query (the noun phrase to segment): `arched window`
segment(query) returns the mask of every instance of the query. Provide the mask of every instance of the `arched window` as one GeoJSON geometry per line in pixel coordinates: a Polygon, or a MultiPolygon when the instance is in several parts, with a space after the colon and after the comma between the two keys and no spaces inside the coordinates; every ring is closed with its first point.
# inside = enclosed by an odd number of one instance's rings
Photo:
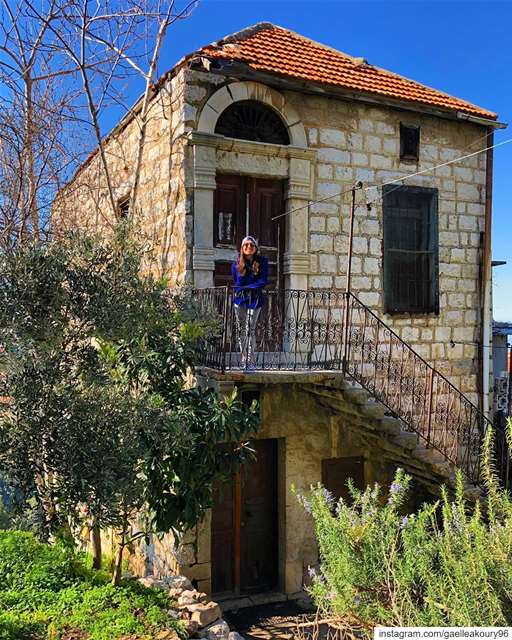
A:
{"type": "Polygon", "coordinates": [[[275,144],[290,145],[290,140],[287,128],[277,113],[271,108],[257,101],[246,100],[236,102],[227,107],[221,114],[217,121],[215,133],[234,138],[275,144]]]}

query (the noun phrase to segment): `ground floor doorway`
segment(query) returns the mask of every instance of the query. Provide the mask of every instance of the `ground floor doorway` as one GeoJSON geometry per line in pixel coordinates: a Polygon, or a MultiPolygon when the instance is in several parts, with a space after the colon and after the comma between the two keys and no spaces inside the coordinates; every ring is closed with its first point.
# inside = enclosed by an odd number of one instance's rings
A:
{"type": "Polygon", "coordinates": [[[274,589],[277,585],[278,574],[277,445],[277,439],[254,440],[253,445],[256,452],[256,460],[246,465],[241,473],[237,475],[233,483],[216,487],[212,512],[211,548],[212,593],[217,595],[228,594],[238,595],[263,592],[274,589]]]}

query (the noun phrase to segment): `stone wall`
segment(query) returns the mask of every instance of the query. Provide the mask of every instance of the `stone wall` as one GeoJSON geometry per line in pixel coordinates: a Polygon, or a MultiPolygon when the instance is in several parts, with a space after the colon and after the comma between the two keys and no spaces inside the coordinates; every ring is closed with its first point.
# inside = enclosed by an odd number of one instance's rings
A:
{"type": "MultiPolygon", "coordinates": [[[[289,220],[288,240],[295,237],[293,254],[285,258],[285,274],[291,263],[297,275],[292,286],[341,289],[345,288],[350,202],[350,193],[321,202],[315,201],[348,189],[360,179],[366,188],[437,165],[485,147],[485,129],[477,125],[357,102],[283,91],[281,107],[298,115],[310,152],[304,159],[287,160],[275,146],[275,162],[266,154],[254,156],[237,152],[238,141],[212,155],[213,168],[203,175],[194,171],[194,146],[184,144],[188,131],[195,130],[208,100],[226,83],[234,95],[236,83],[212,74],[184,69],[155,96],[145,149],[138,207],[133,220],[135,233],[153,248],[151,270],[168,277],[172,286],[196,279],[197,286],[208,286],[214,255],[211,222],[202,226],[205,215],[212,216],[215,171],[235,171],[237,167],[259,167],[258,175],[269,177],[275,164],[277,177],[291,182],[292,167],[300,165],[301,178],[288,193],[288,206],[292,207],[312,200],[309,211],[297,213],[289,220]],[[421,126],[420,161],[399,161],[399,122],[421,126]]],[[[383,312],[382,239],[383,235],[381,191],[377,188],[358,193],[354,233],[353,292],[473,401],[477,401],[478,343],[481,325],[479,279],[480,233],[484,230],[485,190],[485,153],[406,180],[403,184],[437,188],[439,192],[439,234],[440,314],[387,316],[383,312]],[[372,204],[370,212],[365,205],[368,199],[372,204]]],[[[112,218],[97,155],[63,192],[54,213],[59,227],[76,226],[108,228],[112,218]]],[[[129,192],[137,138],[137,125],[133,121],[111,138],[107,150],[117,199],[129,192]]]]}
{"type": "MultiPolygon", "coordinates": [[[[427,169],[485,147],[485,128],[475,124],[351,101],[283,91],[285,106],[295,109],[306,131],[308,148],[316,151],[311,182],[307,245],[309,264],[307,283],[308,288],[345,289],[350,205],[350,193],[321,202],[313,202],[346,190],[361,179],[365,188],[427,169]],[[399,155],[400,122],[421,127],[420,161],[401,161],[399,155]]],[[[381,189],[371,188],[358,194],[353,243],[352,286],[354,293],[404,339],[473,400],[477,401],[478,342],[481,328],[479,277],[480,234],[484,229],[485,197],[485,153],[405,180],[404,185],[438,188],[439,194],[439,270],[440,314],[390,316],[383,313],[382,241],[383,235],[381,189]],[[367,200],[372,203],[371,212],[366,208],[367,200]]],[[[199,116],[208,99],[219,87],[219,77],[199,72],[188,72],[187,82],[193,90],[189,105],[199,116]]],[[[300,214],[288,221],[292,226],[303,224],[300,214]]],[[[218,155],[217,170],[221,170],[227,154],[218,155]]],[[[196,217],[205,213],[191,210],[196,217]]]]}
{"type": "MultiPolygon", "coordinates": [[[[138,196],[134,211],[128,217],[134,238],[150,250],[147,255],[147,268],[159,277],[166,277],[171,287],[185,282],[190,262],[190,232],[184,180],[184,137],[189,127],[187,122],[195,117],[195,111],[185,105],[184,98],[188,90],[181,72],[171,80],[165,81],[151,103],[144,146],[138,196]]],[[[108,194],[106,179],[97,153],[92,155],[66,187],[62,189],[54,204],[52,216],[56,233],[78,228],[107,234],[111,233],[116,219],[108,194]]],[[[139,141],[139,123],[132,118],[127,124],[118,126],[108,137],[105,153],[116,203],[129,196],[133,180],[139,141]]]]}
{"type": "MultiPolygon", "coordinates": [[[[298,594],[308,581],[308,568],[318,564],[318,553],[312,518],[307,515],[298,499],[298,495],[306,495],[312,486],[322,481],[322,460],[330,458],[363,457],[365,461],[365,482],[371,485],[376,482],[385,486],[390,483],[397,466],[406,466],[407,450],[402,451],[385,440],[387,435],[373,431],[372,420],[358,412],[357,406],[345,401],[339,391],[332,389],[336,402],[335,407],[322,401],[321,393],[329,386],[302,384],[272,384],[260,386],[260,428],[255,437],[259,439],[274,438],[278,440],[278,495],[279,581],[278,590],[290,595],[298,594]]],[[[150,574],[163,578],[172,573],[180,573],[188,577],[199,590],[211,593],[211,511],[202,522],[186,535],[177,552],[173,537],[168,533],[162,541],[155,540],[148,546],[141,544],[130,559],[130,566],[139,575],[150,574]]],[[[425,497],[422,489],[423,478],[415,483],[415,495],[425,497]]],[[[411,467],[412,473],[426,474],[421,463],[418,470],[411,467]]]]}

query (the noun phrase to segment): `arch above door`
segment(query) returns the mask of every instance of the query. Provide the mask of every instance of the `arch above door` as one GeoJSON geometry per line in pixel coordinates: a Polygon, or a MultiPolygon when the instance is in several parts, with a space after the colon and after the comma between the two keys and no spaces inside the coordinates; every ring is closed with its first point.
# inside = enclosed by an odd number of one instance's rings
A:
{"type": "Polygon", "coordinates": [[[198,132],[214,134],[219,117],[229,106],[240,101],[250,101],[259,102],[266,105],[278,113],[287,128],[291,146],[307,148],[307,141],[304,127],[296,110],[280,92],[260,83],[248,81],[242,81],[229,84],[222,87],[212,94],[202,109],[198,123],[198,132]]]}

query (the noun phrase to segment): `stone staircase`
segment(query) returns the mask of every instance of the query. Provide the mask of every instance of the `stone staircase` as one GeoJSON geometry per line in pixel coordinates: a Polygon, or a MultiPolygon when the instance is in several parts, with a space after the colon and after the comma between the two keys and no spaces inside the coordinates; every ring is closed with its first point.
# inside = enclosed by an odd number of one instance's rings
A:
{"type": "MultiPolygon", "coordinates": [[[[368,436],[374,438],[387,457],[395,462],[397,467],[403,468],[435,495],[440,495],[440,486],[445,485],[450,488],[454,488],[457,468],[455,464],[447,460],[442,452],[422,442],[418,434],[407,429],[407,425],[399,418],[389,415],[388,409],[356,382],[348,380],[342,376],[334,376],[330,379],[309,385],[309,390],[321,404],[347,417],[348,421],[359,429],[365,431],[368,436]]],[[[481,497],[483,492],[481,487],[466,480],[464,486],[464,493],[467,500],[475,501],[481,497]]]]}

